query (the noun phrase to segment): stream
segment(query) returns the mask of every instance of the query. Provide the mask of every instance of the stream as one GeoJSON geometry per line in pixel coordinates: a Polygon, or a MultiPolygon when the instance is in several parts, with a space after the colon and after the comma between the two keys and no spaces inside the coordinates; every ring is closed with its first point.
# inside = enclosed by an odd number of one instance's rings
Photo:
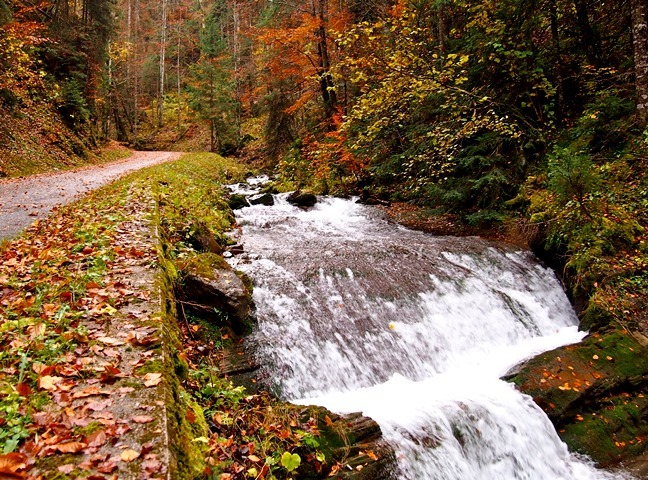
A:
{"type": "MultiPolygon", "coordinates": [[[[503,244],[475,238],[440,237],[407,229],[389,222],[379,210],[343,199],[322,197],[314,208],[302,209],[289,204],[285,194],[275,196],[275,206],[249,206],[237,211],[238,237],[247,253],[230,259],[233,266],[252,277],[259,326],[251,341],[276,394],[294,403],[322,405],[338,413],[362,412],[376,421],[395,451],[398,463],[394,478],[412,480],[619,479],[628,477],[595,469],[587,460],[570,453],[541,409],[500,377],[524,359],[559,346],[580,341],[585,334],[577,329],[578,320],[554,273],[541,265],[532,254],[503,244]]],[[[252,193],[254,185],[231,186],[237,192],[252,193]]]]}

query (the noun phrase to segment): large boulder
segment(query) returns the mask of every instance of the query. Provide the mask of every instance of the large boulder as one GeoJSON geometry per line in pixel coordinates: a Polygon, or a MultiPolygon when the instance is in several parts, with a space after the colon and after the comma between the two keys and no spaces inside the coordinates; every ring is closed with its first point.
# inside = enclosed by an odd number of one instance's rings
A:
{"type": "Polygon", "coordinates": [[[296,190],[287,197],[287,201],[291,204],[301,207],[310,207],[314,206],[317,202],[317,198],[315,194],[308,192],[304,192],[300,190],[296,190]]]}
{"type": "Polygon", "coordinates": [[[251,284],[244,281],[243,274],[237,273],[218,255],[206,253],[195,256],[184,266],[181,276],[179,300],[192,312],[221,326],[230,327],[235,333],[240,334],[244,333],[250,320],[250,316],[253,306],[251,294],[251,284]]]}

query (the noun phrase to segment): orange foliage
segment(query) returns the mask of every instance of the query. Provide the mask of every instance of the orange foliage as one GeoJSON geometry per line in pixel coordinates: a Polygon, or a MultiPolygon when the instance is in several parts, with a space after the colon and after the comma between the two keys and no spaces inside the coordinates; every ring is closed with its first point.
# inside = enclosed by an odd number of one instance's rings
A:
{"type": "Polygon", "coordinates": [[[343,116],[338,110],[334,115],[332,119],[334,129],[330,132],[326,134],[324,140],[318,140],[310,136],[305,140],[304,154],[311,162],[316,174],[320,178],[324,178],[332,176],[351,176],[359,178],[368,166],[366,160],[353,154],[348,146],[348,138],[346,130],[340,128],[343,122],[343,116]]]}
{"type": "Polygon", "coordinates": [[[263,47],[263,64],[261,69],[265,74],[265,79],[259,84],[264,85],[287,80],[295,88],[292,92],[293,105],[287,109],[287,113],[296,113],[319,95],[319,78],[324,68],[321,62],[319,47],[321,29],[324,28],[332,63],[337,61],[337,52],[330,40],[350,24],[350,16],[338,2],[325,2],[327,11],[319,12],[315,6],[311,8],[295,6],[276,16],[269,26],[258,28],[251,28],[247,34],[263,47]]]}

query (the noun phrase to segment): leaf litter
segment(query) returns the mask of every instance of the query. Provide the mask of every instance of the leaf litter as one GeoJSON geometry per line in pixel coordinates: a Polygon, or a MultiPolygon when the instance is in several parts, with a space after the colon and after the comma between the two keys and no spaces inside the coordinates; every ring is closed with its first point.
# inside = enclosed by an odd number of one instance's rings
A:
{"type": "Polygon", "coordinates": [[[0,477],[39,480],[62,474],[105,479],[108,474],[122,478],[141,478],[139,472],[145,472],[146,478],[164,478],[169,467],[163,434],[150,441],[150,431],[163,432],[165,413],[158,389],[165,388],[161,372],[138,373],[138,369],[148,362],[162,363],[160,334],[154,320],[160,308],[154,288],[155,247],[145,215],[153,208],[150,203],[131,194],[126,205],[96,206],[97,199],[61,209],[48,222],[38,221],[21,237],[8,244],[0,253],[0,395],[0,431],[0,453],[0,477]],[[58,456],[62,458],[58,462],[44,461],[58,456]]]}

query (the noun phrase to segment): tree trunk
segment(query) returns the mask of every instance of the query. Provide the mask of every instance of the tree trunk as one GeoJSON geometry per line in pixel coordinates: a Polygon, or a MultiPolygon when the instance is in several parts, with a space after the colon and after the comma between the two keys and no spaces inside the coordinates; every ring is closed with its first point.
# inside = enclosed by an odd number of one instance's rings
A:
{"type": "Polygon", "coordinates": [[[160,45],[159,72],[158,108],[157,117],[158,115],[158,126],[160,129],[163,125],[163,110],[165,86],[166,38],[167,34],[166,30],[167,26],[167,0],[162,0],[161,10],[162,9],[161,14],[162,18],[160,45]]]}
{"type": "Polygon", "coordinates": [[[632,8],[633,40],[635,68],[637,97],[637,119],[641,127],[646,127],[648,124],[648,5],[645,0],[632,0],[632,8]]]}
{"type": "Polygon", "coordinates": [[[328,8],[327,0],[318,0],[317,12],[320,24],[317,31],[318,43],[318,53],[320,64],[320,70],[319,74],[320,88],[325,110],[325,115],[326,119],[330,119],[333,115],[337,102],[337,98],[330,70],[330,58],[328,53],[328,49],[326,27],[326,15],[328,8]]]}
{"type": "Polygon", "coordinates": [[[448,8],[445,3],[441,3],[438,8],[438,33],[439,49],[442,57],[446,56],[448,49],[448,41],[449,23],[448,8]]]}
{"type": "Polygon", "coordinates": [[[180,27],[181,23],[179,20],[176,28],[177,34],[176,71],[177,83],[177,124],[178,134],[180,134],[181,128],[181,62],[181,34],[180,27]]]}
{"type": "Polygon", "coordinates": [[[561,124],[562,122],[564,99],[564,81],[562,71],[562,55],[559,32],[558,14],[556,0],[550,0],[549,4],[551,32],[553,48],[554,66],[554,72],[556,79],[556,102],[555,111],[557,124],[561,124]]]}
{"type": "MultiPolygon", "coordinates": [[[[578,26],[581,32],[582,40],[582,44],[588,60],[590,64],[597,68],[601,66],[601,52],[600,39],[590,23],[587,3],[583,0],[576,0],[574,1],[577,17],[578,26]]],[[[646,0],[636,0],[640,2],[646,0]]]]}

